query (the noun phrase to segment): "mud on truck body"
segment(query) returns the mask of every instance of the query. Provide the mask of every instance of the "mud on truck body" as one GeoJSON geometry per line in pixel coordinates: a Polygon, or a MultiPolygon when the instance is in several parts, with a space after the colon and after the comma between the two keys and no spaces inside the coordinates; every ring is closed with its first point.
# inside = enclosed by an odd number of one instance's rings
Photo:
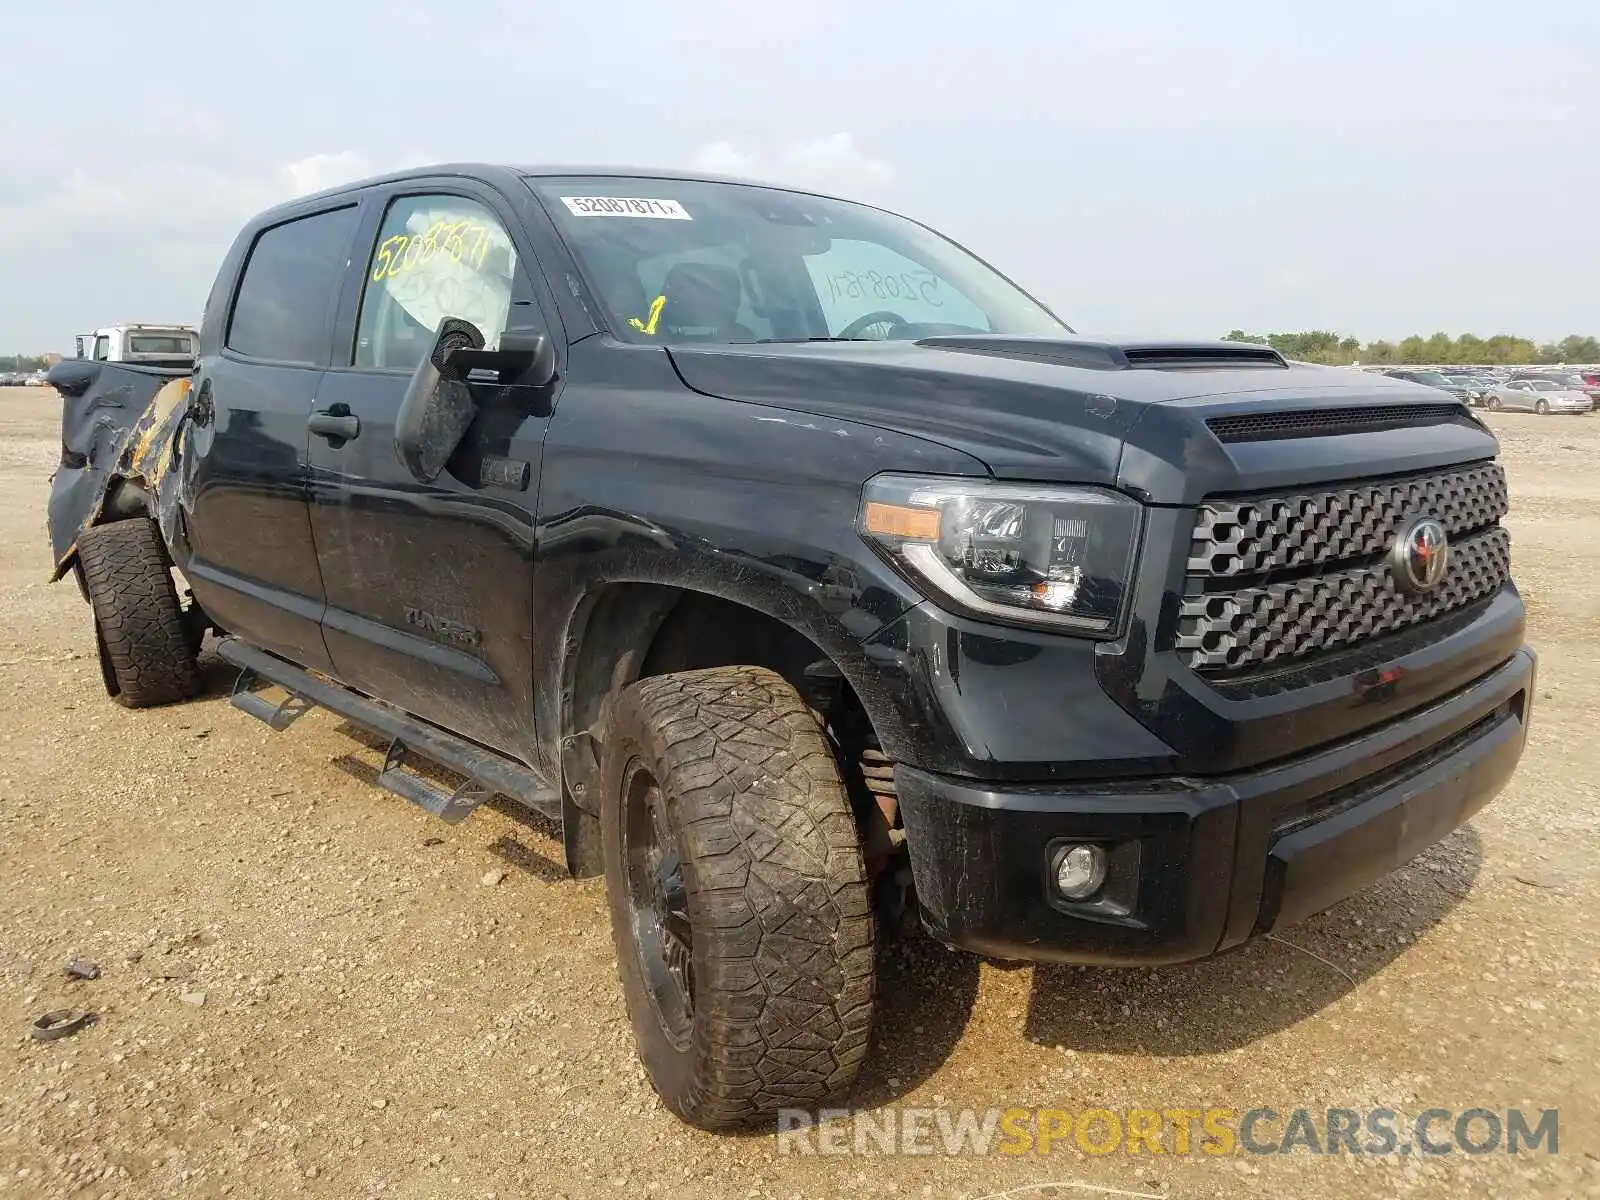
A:
{"type": "Polygon", "coordinates": [[[900,216],[826,197],[706,177],[462,165],[407,172],[293,202],[249,223],[210,294],[193,376],[128,384],[116,367],[65,396],[64,451],[50,517],[58,574],[76,572],[93,606],[108,688],[131,705],[190,695],[200,633],[241,673],[233,703],[280,729],[319,704],[391,739],[380,783],[452,821],[499,792],[559,821],[571,871],[605,876],[623,991],[649,1076],[671,1109],[707,1129],[744,1125],[846,1093],[869,1046],[880,924],[908,904],[945,944],[1010,959],[1142,965],[1203,958],[1323,908],[1406,861],[1467,819],[1503,786],[1523,749],[1535,666],[1509,564],[1505,484],[1490,431],[1452,397],[1395,380],[1290,365],[1265,346],[1087,340],[961,247],[900,216]],[[423,757],[467,780],[452,791],[406,766],[423,757]]]}

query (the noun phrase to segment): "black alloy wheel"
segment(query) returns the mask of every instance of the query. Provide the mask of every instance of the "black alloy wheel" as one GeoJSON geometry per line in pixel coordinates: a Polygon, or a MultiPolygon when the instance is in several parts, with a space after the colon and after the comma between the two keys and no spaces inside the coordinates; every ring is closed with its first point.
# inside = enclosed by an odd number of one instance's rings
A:
{"type": "Polygon", "coordinates": [[[642,759],[634,759],[624,778],[623,840],[629,908],[632,915],[639,965],[657,1018],[666,1037],[676,1049],[687,1049],[692,1039],[694,1018],[693,941],[681,852],[669,821],[661,787],[642,759]]]}

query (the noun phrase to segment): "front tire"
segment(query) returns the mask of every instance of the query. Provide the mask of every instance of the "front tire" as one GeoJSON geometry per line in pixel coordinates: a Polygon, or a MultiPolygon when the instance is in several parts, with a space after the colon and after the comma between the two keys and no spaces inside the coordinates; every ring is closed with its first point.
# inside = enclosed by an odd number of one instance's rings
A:
{"type": "Polygon", "coordinates": [[[728,1130],[773,1119],[780,1108],[815,1109],[849,1089],[868,1050],[874,1002],[874,929],[858,832],[831,747],[797,691],[774,672],[749,665],[654,676],[625,689],[610,712],[602,765],[602,833],[608,901],[621,981],[642,1062],[667,1107],[700,1129],[728,1130]]]}
{"type": "Polygon", "coordinates": [[[193,644],[171,577],[167,555],[155,522],[145,518],[132,518],[86,529],[78,540],[78,557],[94,615],[102,676],[109,695],[128,708],[139,708],[178,702],[194,696],[199,684],[193,644]]]}
{"type": "Polygon", "coordinates": [[[1548,402],[1542,399],[1535,402],[1535,413],[1542,416],[1549,415],[1550,409],[1548,402]]]}

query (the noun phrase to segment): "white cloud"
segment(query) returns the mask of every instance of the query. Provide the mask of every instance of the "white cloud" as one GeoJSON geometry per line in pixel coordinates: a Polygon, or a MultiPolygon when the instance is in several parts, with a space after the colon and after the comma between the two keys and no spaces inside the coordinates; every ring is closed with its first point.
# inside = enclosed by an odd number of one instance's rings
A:
{"type": "Polygon", "coordinates": [[[285,164],[278,173],[293,196],[310,194],[367,177],[376,173],[368,159],[354,151],[345,151],[317,153],[285,164]]]}
{"type": "Polygon", "coordinates": [[[167,129],[184,133],[203,140],[214,140],[222,134],[222,124],[214,115],[171,102],[161,102],[154,106],[154,117],[167,129]]]}
{"type": "Polygon", "coordinates": [[[420,5],[409,0],[401,0],[392,10],[393,18],[403,24],[418,30],[432,30],[435,25],[434,16],[420,5]]]}
{"type": "Polygon", "coordinates": [[[56,212],[78,217],[102,218],[111,216],[128,206],[128,198],[121,188],[93,179],[80,168],[75,168],[59,182],[58,188],[52,200],[51,208],[56,212]]]}
{"type": "Polygon", "coordinates": [[[746,152],[727,140],[704,145],[690,157],[694,168],[714,173],[745,175],[857,197],[869,195],[894,177],[892,165],[861,150],[851,133],[841,132],[765,152],[746,152]]]}
{"type": "Polygon", "coordinates": [[[888,163],[870,156],[857,147],[851,134],[841,132],[796,146],[787,151],[783,159],[783,168],[797,179],[823,186],[845,189],[875,187],[886,183],[894,174],[888,163]]]}
{"type": "Polygon", "coordinates": [[[702,147],[691,156],[691,167],[695,170],[714,174],[745,175],[753,173],[756,165],[756,158],[740,151],[729,142],[719,141],[702,147]]]}
{"type": "Polygon", "coordinates": [[[35,249],[67,249],[80,239],[113,234],[123,240],[126,255],[171,266],[194,258],[211,265],[248,217],[288,200],[426,160],[414,153],[376,163],[360,152],[342,150],[315,153],[280,164],[237,165],[226,169],[185,161],[151,162],[137,171],[116,169],[116,163],[77,167],[59,175],[40,173],[0,201],[0,223],[16,241],[35,249]]]}

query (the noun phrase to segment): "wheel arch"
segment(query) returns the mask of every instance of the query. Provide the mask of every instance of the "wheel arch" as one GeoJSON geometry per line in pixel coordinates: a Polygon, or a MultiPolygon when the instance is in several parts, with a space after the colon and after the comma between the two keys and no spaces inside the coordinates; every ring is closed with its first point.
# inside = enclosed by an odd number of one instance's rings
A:
{"type": "Polygon", "coordinates": [[[862,643],[823,610],[795,593],[776,603],[770,593],[712,587],[701,581],[642,579],[610,579],[588,590],[571,612],[563,645],[558,702],[559,733],[556,753],[561,769],[566,847],[569,869],[580,878],[597,873],[600,861],[597,825],[599,761],[609,703],[623,688],[644,677],[716,666],[758,665],[775,671],[806,695],[809,673],[822,679],[835,672],[847,696],[857,702],[883,751],[893,759],[909,744],[905,722],[884,669],[870,660],[862,643]]]}

